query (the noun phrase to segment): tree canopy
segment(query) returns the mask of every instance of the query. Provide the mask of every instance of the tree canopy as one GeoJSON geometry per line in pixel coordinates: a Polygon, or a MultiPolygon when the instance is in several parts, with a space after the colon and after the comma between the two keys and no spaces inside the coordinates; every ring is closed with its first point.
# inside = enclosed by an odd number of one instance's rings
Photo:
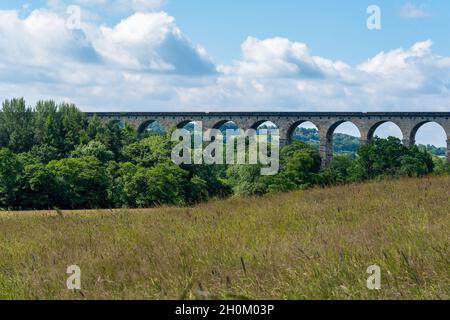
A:
{"type": "Polygon", "coordinates": [[[114,122],[105,123],[95,116],[89,119],[72,104],[47,101],[38,102],[34,108],[28,107],[23,99],[13,99],[4,101],[0,115],[0,209],[72,209],[137,207],[141,208],[168,204],[180,206],[189,205],[215,198],[236,195],[252,196],[307,188],[318,185],[325,186],[395,176],[423,176],[434,172],[442,174],[450,173],[449,164],[440,158],[431,156],[431,147],[406,147],[397,138],[381,139],[376,138],[368,144],[359,147],[353,139],[343,135],[336,135],[335,157],[330,166],[321,170],[321,160],[317,148],[317,135],[313,129],[298,130],[295,134],[309,137],[310,141],[293,143],[283,148],[280,154],[280,173],[274,176],[261,176],[261,167],[257,165],[176,165],[170,160],[173,144],[170,140],[170,134],[161,130],[139,133],[126,123],[124,127],[114,122]]]}

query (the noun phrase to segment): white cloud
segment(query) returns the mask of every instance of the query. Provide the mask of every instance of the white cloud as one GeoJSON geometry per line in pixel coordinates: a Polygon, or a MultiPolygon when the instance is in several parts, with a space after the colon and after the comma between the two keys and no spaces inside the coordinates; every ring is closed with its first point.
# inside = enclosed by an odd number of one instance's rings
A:
{"type": "Polygon", "coordinates": [[[345,68],[345,65],[338,62],[334,63],[332,61],[319,57],[315,57],[310,55],[308,47],[302,43],[292,42],[284,38],[274,38],[262,40],[250,37],[242,44],[242,60],[236,62],[231,66],[219,66],[219,70],[226,74],[238,74],[247,76],[264,77],[295,77],[320,78],[327,74],[336,72],[340,68],[345,68]]]}
{"type": "Polygon", "coordinates": [[[143,111],[196,110],[200,111],[239,110],[307,111],[350,110],[366,111],[387,110],[408,110],[412,111],[435,110],[448,111],[450,107],[450,57],[443,57],[433,53],[431,40],[419,42],[406,49],[402,48],[380,53],[359,65],[352,66],[340,61],[313,55],[306,44],[282,38],[260,39],[249,37],[242,45],[241,58],[228,65],[216,66],[204,49],[191,43],[177,26],[173,17],[163,12],[134,13],[114,26],[102,25],[94,21],[82,23],[82,30],[67,30],[64,15],[48,10],[37,10],[24,17],[14,11],[0,11],[0,100],[23,95],[31,103],[41,99],[71,100],[85,110],[109,111],[118,110],[143,111]]]}
{"type": "Polygon", "coordinates": [[[402,7],[400,11],[400,16],[404,18],[414,19],[417,18],[428,18],[432,17],[432,14],[424,8],[423,7],[419,7],[415,4],[411,2],[407,3],[403,6],[402,7]]]}
{"type": "Polygon", "coordinates": [[[99,53],[109,61],[117,64],[126,69],[132,69],[143,72],[149,71],[191,74],[207,74],[215,72],[215,67],[204,51],[193,47],[176,26],[172,17],[163,12],[156,13],[137,13],[124,20],[112,28],[105,26],[100,27],[92,38],[93,44],[99,53]]]}
{"type": "Polygon", "coordinates": [[[16,11],[0,11],[0,32],[2,36],[0,39],[0,52],[1,62],[20,65],[37,66],[50,66],[56,63],[65,64],[75,61],[84,62],[92,61],[97,59],[96,54],[92,47],[88,43],[82,31],[77,31],[73,33],[67,29],[65,20],[54,13],[42,10],[38,10],[32,12],[27,18],[21,19],[16,11]]]}
{"type": "Polygon", "coordinates": [[[354,110],[363,111],[386,110],[400,110],[421,111],[425,109],[446,111],[450,109],[450,58],[438,56],[432,53],[432,42],[428,40],[414,44],[410,49],[397,49],[379,54],[358,66],[352,67],[342,62],[312,55],[305,44],[292,42],[286,39],[277,38],[264,40],[248,38],[242,46],[242,59],[234,62],[231,66],[218,66],[221,72],[216,83],[206,88],[184,88],[179,90],[181,104],[217,108],[247,109],[250,107],[255,110],[354,110]]]}

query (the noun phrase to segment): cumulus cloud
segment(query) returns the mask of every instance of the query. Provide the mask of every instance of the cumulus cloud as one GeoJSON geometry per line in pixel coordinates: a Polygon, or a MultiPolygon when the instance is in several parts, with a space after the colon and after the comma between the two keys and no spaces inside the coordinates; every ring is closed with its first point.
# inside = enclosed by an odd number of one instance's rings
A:
{"type": "Polygon", "coordinates": [[[255,110],[357,110],[361,111],[380,110],[431,110],[448,110],[450,105],[450,58],[433,54],[431,40],[419,42],[406,49],[397,49],[381,53],[361,64],[353,67],[342,62],[312,55],[306,44],[292,42],[287,39],[278,38],[263,40],[248,38],[242,46],[242,58],[229,66],[218,66],[221,73],[216,83],[208,88],[187,88],[181,89],[180,99],[182,104],[203,105],[218,108],[222,106],[235,109],[251,107],[255,110]]]}
{"type": "Polygon", "coordinates": [[[16,11],[0,11],[0,98],[4,99],[13,96],[27,96],[32,100],[47,98],[70,100],[90,109],[107,108],[124,108],[124,106],[141,106],[160,101],[167,105],[174,97],[174,89],[178,87],[196,85],[205,81],[197,78],[214,76],[216,72],[215,66],[203,48],[192,45],[175,24],[174,19],[163,12],[135,13],[113,27],[88,23],[78,30],[71,30],[66,27],[66,18],[52,11],[46,10],[35,10],[23,19],[16,11]]]}
{"type": "Polygon", "coordinates": [[[311,56],[306,45],[302,43],[294,43],[282,38],[275,38],[262,40],[250,37],[242,44],[242,60],[236,62],[231,66],[220,66],[219,70],[226,74],[238,74],[253,77],[294,77],[298,76],[307,77],[323,77],[322,63],[311,56]]]}
{"type": "Polygon", "coordinates": [[[16,11],[0,11],[0,33],[3,35],[0,39],[0,56],[3,63],[28,65],[31,66],[53,66],[55,62],[64,64],[76,61],[87,63],[95,61],[99,59],[94,49],[88,42],[82,30],[71,31],[66,28],[66,21],[54,13],[46,11],[39,11],[33,11],[26,19],[21,19],[16,11]]]}
{"type": "Polygon", "coordinates": [[[163,12],[157,13],[137,13],[121,22],[113,28],[102,26],[93,38],[93,43],[95,47],[102,56],[126,69],[132,69],[144,72],[149,71],[155,71],[185,74],[207,74],[215,72],[215,67],[203,49],[193,47],[174,23],[174,18],[163,12]]]}
{"type": "Polygon", "coordinates": [[[306,44],[283,38],[258,39],[250,36],[241,46],[242,56],[229,64],[217,66],[202,47],[192,44],[177,26],[173,17],[160,11],[134,13],[115,25],[109,26],[94,21],[84,22],[79,30],[67,30],[65,17],[55,10],[34,10],[26,17],[15,11],[0,11],[0,100],[22,95],[31,102],[41,99],[71,100],[85,110],[108,111],[130,110],[143,111],[196,110],[200,111],[239,110],[304,111],[353,110],[364,111],[387,110],[436,110],[448,111],[450,107],[450,58],[433,54],[431,39],[416,43],[409,48],[400,48],[380,53],[360,64],[353,66],[331,58],[314,55],[306,44]]]}

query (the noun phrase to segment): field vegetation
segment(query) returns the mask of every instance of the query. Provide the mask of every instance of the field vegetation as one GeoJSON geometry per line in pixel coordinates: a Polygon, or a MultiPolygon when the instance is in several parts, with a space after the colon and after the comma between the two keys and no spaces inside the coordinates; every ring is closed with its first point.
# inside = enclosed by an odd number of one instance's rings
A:
{"type": "Polygon", "coordinates": [[[450,280],[448,276],[450,265],[450,176],[443,176],[370,182],[268,195],[261,197],[241,197],[213,201],[190,208],[170,207],[136,210],[0,212],[0,299],[384,299],[450,299],[450,280]],[[71,265],[81,266],[82,290],[73,292],[66,289],[66,268],[71,265]],[[382,268],[381,291],[367,290],[367,267],[376,264],[382,268]]]}

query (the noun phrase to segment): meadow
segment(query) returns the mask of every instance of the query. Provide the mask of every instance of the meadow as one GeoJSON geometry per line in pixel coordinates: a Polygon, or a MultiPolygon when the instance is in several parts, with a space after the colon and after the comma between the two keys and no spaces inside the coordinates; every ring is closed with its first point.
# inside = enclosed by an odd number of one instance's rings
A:
{"type": "Polygon", "coordinates": [[[154,209],[132,210],[0,212],[0,299],[450,299],[450,176],[417,179],[390,180],[269,195],[258,198],[236,198],[212,201],[192,208],[163,207],[154,209]],[[66,268],[77,264],[81,269],[81,291],[69,291],[66,287],[66,268]],[[381,266],[381,290],[368,290],[366,269],[372,265],[381,266]]]}

